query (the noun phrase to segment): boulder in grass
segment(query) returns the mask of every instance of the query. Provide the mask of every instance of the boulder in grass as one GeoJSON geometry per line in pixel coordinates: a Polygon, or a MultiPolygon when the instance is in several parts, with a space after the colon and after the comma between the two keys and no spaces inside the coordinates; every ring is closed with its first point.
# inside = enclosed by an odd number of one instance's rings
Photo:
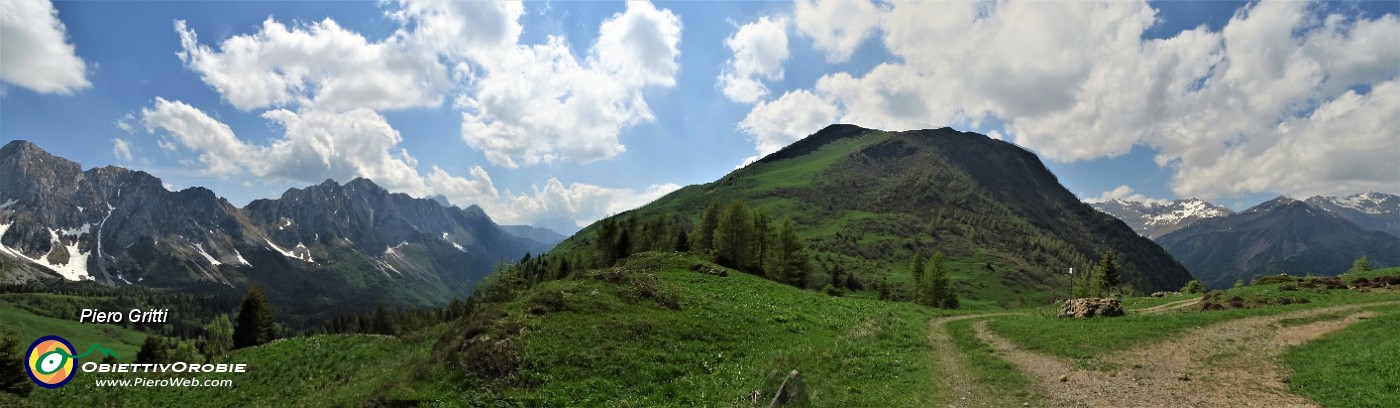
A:
{"type": "Polygon", "coordinates": [[[1090,318],[1099,316],[1104,317],[1111,317],[1122,316],[1124,313],[1120,299],[1114,298],[1082,298],[1066,300],[1059,317],[1064,318],[1090,318]]]}

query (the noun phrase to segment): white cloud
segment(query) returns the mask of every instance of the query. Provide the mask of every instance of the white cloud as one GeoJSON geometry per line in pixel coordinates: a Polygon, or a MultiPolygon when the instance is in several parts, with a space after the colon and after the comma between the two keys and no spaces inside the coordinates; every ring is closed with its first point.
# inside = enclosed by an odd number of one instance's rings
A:
{"type": "Polygon", "coordinates": [[[380,110],[439,106],[443,100],[442,90],[450,85],[445,66],[432,54],[415,52],[404,45],[402,37],[392,37],[380,42],[369,42],[360,34],[343,29],[332,19],[291,28],[268,17],[257,33],[233,36],[220,43],[217,50],[199,43],[195,32],[179,19],[174,24],[180,36],[182,48],[178,55],[189,68],[200,74],[203,81],[215,89],[232,105],[242,110],[314,104],[318,108],[340,110],[359,108],[370,108],[380,110]]]}
{"type": "Polygon", "coordinates": [[[566,186],[558,180],[551,178],[543,188],[536,186],[532,193],[509,194],[494,208],[487,207],[488,213],[506,223],[529,223],[548,226],[552,229],[567,231],[582,227],[604,217],[639,207],[680,188],[677,184],[653,185],[642,191],[626,188],[609,188],[583,183],[573,183],[566,186]],[[572,222],[574,228],[559,224],[561,216],[572,222]]]}
{"type": "Polygon", "coordinates": [[[170,101],[157,97],[153,107],[142,109],[142,120],[148,132],[154,133],[157,129],[164,130],[167,146],[174,147],[176,143],[198,154],[199,161],[205,165],[203,170],[206,174],[226,177],[235,175],[253,154],[252,150],[237,139],[230,127],[199,110],[181,101],[170,101]]]}
{"type": "Polygon", "coordinates": [[[462,137],[470,146],[482,150],[490,163],[511,168],[563,160],[586,163],[614,158],[626,150],[617,137],[624,128],[655,119],[641,93],[646,86],[673,86],[679,52],[677,48],[681,28],[679,20],[667,10],[658,10],[646,3],[629,3],[625,12],[613,16],[602,24],[598,41],[590,50],[588,58],[580,64],[563,38],[551,36],[545,44],[518,47],[478,63],[481,67],[471,87],[455,103],[462,109],[462,137]]]}
{"type": "Polygon", "coordinates": [[[114,157],[124,162],[129,162],[133,160],[131,149],[128,143],[124,139],[118,138],[113,138],[112,140],[113,144],[112,153],[114,157]]]}
{"type": "Polygon", "coordinates": [[[133,113],[127,113],[120,118],[113,122],[114,126],[126,133],[133,136],[137,130],[136,123],[135,125],[136,119],[133,113]]]}
{"type": "Polygon", "coordinates": [[[68,95],[91,86],[87,77],[87,66],[76,54],[75,46],[66,39],[66,28],[58,17],[58,12],[49,0],[7,0],[0,3],[0,80],[41,93],[68,95]]]}
{"type": "Polygon", "coordinates": [[[830,102],[804,90],[787,93],[773,101],[760,103],[738,124],[739,130],[753,138],[760,156],[770,154],[831,124],[837,118],[837,107],[830,102]]]}
{"type": "Polygon", "coordinates": [[[669,10],[657,8],[649,2],[627,2],[625,11],[614,15],[600,25],[598,42],[592,47],[589,63],[609,73],[614,79],[631,86],[649,85],[674,86],[679,66],[677,62],[682,25],[678,17],[669,10]]]}
{"type": "Polygon", "coordinates": [[[1132,202],[1137,202],[1151,204],[1166,204],[1169,200],[1147,198],[1146,196],[1134,192],[1132,188],[1126,185],[1121,185],[1113,189],[1105,192],[1098,197],[1084,199],[1083,201],[1087,203],[1098,203],[1116,200],[1122,200],[1132,202]]]}
{"type": "Polygon", "coordinates": [[[814,45],[825,53],[826,61],[835,63],[846,61],[860,44],[868,37],[875,33],[883,16],[882,10],[869,0],[796,0],[795,5],[795,19],[797,29],[803,34],[813,39],[814,45]]]}
{"type": "Polygon", "coordinates": [[[769,90],[761,80],[775,81],[784,79],[784,70],[783,65],[789,56],[787,28],[789,22],[784,18],[772,18],[765,16],[755,22],[743,25],[731,36],[725,40],[725,44],[733,53],[733,57],[727,61],[726,66],[718,80],[718,84],[724,95],[732,101],[743,103],[756,103],[768,95],[769,90]]]}
{"type": "MultiPolygon", "coordinates": [[[[1258,192],[1306,195],[1396,188],[1396,127],[1378,118],[1397,116],[1390,84],[1400,79],[1400,21],[1393,13],[1370,19],[1330,13],[1328,6],[1304,2],[1262,2],[1246,5],[1218,32],[1203,26],[1160,39],[1142,39],[1145,32],[1157,22],[1156,11],[1143,1],[1127,2],[896,2],[877,19],[884,44],[895,58],[858,77],[841,71],[821,78],[809,92],[838,108],[839,121],[881,128],[933,127],[945,124],[978,126],[983,120],[998,119],[1005,123],[1005,136],[1047,158],[1068,162],[1121,155],[1140,144],[1156,151],[1158,164],[1174,171],[1171,186],[1174,194],[1210,198],[1258,192]]],[[[797,2],[797,27],[829,52],[854,48],[833,46],[841,41],[809,33],[831,5],[797,2]]],[[[758,114],[757,106],[740,128],[769,129],[783,125],[784,117],[758,114]]]]}
{"type": "Polygon", "coordinates": [[[398,9],[386,13],[406,28],[399,35],[414,48],[433,54],[439,53],[476,61],[486,61],[503,52],[509,52],[514,48],[523,29],[517,20],[525,13],[522,2],[402,0],[398,2],[398,9]]]}
{"type": "Polygon", "coordinates": [[[365,177],[388,189],[418,195],[426,193],[426,186],[416,170],[417,161],[401,146],[402,138],[397,130],[391,127],[383,116],[371,110],[362,108],[341,112],[310,110],[295,112],[284,110],[274,110],[263,113],[262,117],[278,124],[284,129],[284,136],[262,149],[263,153],[248,165],[257,176],[311,182],[327,179],[348,180],[358,177],[365,177]]]}

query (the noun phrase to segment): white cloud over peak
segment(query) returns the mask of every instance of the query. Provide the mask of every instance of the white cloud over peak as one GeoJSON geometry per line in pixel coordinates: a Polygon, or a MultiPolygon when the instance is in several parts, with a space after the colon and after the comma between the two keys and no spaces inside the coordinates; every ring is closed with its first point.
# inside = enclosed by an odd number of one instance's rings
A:
{"type": "Polygon", "coordinates": [[[174,23],[181,40],[180,59],[236,108],[247,111],[261,108],[315,105],[319,108],[342,110],[358,108],[370,108],[379,110],[439,106],[443,100],[442,90],[450,86],[446,69],[433,54],[414,52],[405,46],[401,37],[392,37],[381,42],[370,42],[357,33],[344,29],[331,19],[291,28],[268,17],[257,33],[233,36],[220,43],[217,49],[199,43],[196,33],[180,19],[174,23]]]}
{"type": "Polygon", "coordinates": [[[837,63],[848,60],[856,48],[867,38],[875,34],[885,13],[875,4],[867,0],[795,0],[795,20],[798,31],[813,40],[815,47],[823,51],[828,62],[837,63]]]}
{"type": "Polygon", "coordinates": [[[119,138],[112,138],[113,145],[112,152],[114,157],[125,162],[129,162],[133,160],[133,157],[129,143],[123,139],[119,138]]]}
{"type": "MultiPolygon", "coordinates": [[[[823,106],[834,105],[840,122],[890,129],[976,124],[995,118],[1005,123],[1004,136],[1053,160],[1071,161],[1123,155],[1139,144],[1154,149],[1158,165],[1174,170],[1170,187],[1176,195],[1212,198],[1258,192],[1300,195],[1400,189],[1396,168],[1400,122],[1380,120],[1400,114],[1394,83],[1400,80],[1400,20],[1393,13],[1371,18],[1333,12],[1329,4],[1266,1],[1245,5],[1217,32],[1203,26],[1158,39],[1144,39],[1144,33],[1158,22],[1156,12],[1147,2],[892,2],[886,11],[864,3],[827,4],[798,0],[796,26],[834,61],[860,44],[855,33],[882,33],[881,41],[894,58],[859,76],[840,71],[823,76],[808,92],[823,106]],[[833,15],[851,15],[855,29],[842,30],[803,21],[830,21],[833,15]],[[861,18],[862,13],[830,11],[855,6],[876,10],[878,18],[861,18]],[[877,21],[877,26],[867,29],[858,21],[877,21]]],[[[740,124],[740,129],[776,129],[790,119],[768,113],[773,107],[759,104],[740,124]]],[[[760,151],[772,138],[755,138],[760,151]]]]}
{"type": "Polygon", "coordinates": [[[68,42],[66,27],[58,18],[58,12],[49,0],[7,0],[0,3],[0,81],[16,85],[40,93],[70,95],[76,91],[91,87],[87,74],[87,65],[76,53],[74,45],[68,42]]]}
{"type": "Polygon", "coordinates": [[[201,170],[206,174],[224,177],[236,175],[252,156],[253,150],[237,138],[231,128],[200,110],[180,101],[169,101],[157,96],[153,107],[141,109],[141,117],[147,131],[153,133],[158,129],[164,131],[165,144],[161,145],[168,150],[177,146],[181,146],[197,154],[199,160],[205,167],[201,170]]]}
{"type": "Polygon", "coordinates": [[[833,123],[837,119],[838,109],[832,103],[808,91],[800,90],[787,93],[772,102],[760,102],[738,125],[740,131],[753,138],[760,156],[772,153],[833,123]]]}
{"type": "Polygon", "coordinates": [[[1135,192],[1132,188],[1126,185],[1121,185],[1111,190],[1106,191],[1098,197],[1084,199],[1083,201],[1087,203],[1099,203],[1116,200],[1122,200],[1132,202],[1137,202],[1151,204],[1164,204],[1169,202],[1168,200],[1147,198],[1146,196],[1135,192]]]}
{"type": "Polygon", "coordinates": [[[763,16],[757,21],[743,25],[731,36],[725,40],[725,44],[733,53],[733,57],[726,62],[726,66],[718,79],[718,85],[724,95],[730,100],[741,103],[757,103],[769,94],[769,90],[762,80],[782,80],[784,76],[784,62],[789,58],[788,33],[788,19],[763,16]]]}

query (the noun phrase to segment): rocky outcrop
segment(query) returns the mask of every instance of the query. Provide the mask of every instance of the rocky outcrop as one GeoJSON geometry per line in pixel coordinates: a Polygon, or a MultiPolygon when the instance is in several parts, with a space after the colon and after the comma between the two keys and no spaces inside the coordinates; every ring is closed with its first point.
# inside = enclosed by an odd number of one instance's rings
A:
{"type": "Polygon", "coordinates": [[[1082,318],[1105,317],[1116,317],[1124,314],[1120,299],[1116,298],[1082,298],[1066,300],[1062,309],[1058,316],[1062,318],[1082,318]]]}

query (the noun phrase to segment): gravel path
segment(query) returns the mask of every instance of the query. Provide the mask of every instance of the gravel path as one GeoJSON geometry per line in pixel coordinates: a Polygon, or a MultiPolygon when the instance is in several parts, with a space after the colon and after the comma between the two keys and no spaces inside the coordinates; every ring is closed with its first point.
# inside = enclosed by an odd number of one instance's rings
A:
{"type": "Polygon", "coordinates": [[[952,316],[935,319],[930,322],[930,333],[929,338],[933,348],[935,363],[939,368],[939,385],[948,391],[947,407],[996,407],[1005,405],[987,397],[992,394],[978,383],[971,373],[967,363],[952,341],[947,331],[946,324],[955,321],[991,317],[1005,314],[979,314],[975,315],[952,316]]]}
{"type": "Polygon", "coordinates": [[[1277,358],[1286,348],[1304,343],[1345,327],[1373,314],[1360,308],[1398,302],[1374,303],[1338,306],[1222,322],[1188,332],[1172,340],[1099,357],[1098,370],[1074,367],[1065,359],[1024,350],[986,329],[986,321],[975,324],[976,335],[1033,380],[1041,382],[1048,398],[1045,404],[1051,406],[1123,407],[1150,406],[1195,407],[1293,407],[1317,406],[1312,401],[1286,392],[1285,380],[1276,365],[1277,358]],[[1282,327],[1278,322],[1290,318],[1302,318],[1338,313],[1344,316],[1296,326],[1282,327]]]}

